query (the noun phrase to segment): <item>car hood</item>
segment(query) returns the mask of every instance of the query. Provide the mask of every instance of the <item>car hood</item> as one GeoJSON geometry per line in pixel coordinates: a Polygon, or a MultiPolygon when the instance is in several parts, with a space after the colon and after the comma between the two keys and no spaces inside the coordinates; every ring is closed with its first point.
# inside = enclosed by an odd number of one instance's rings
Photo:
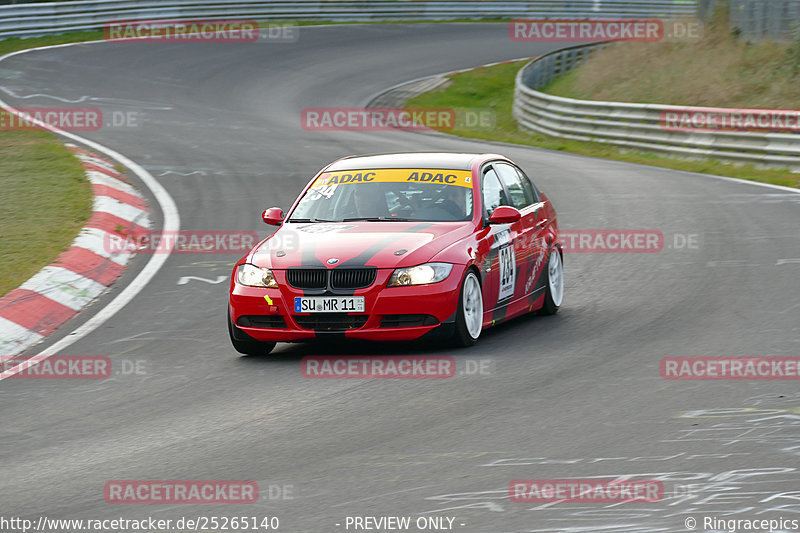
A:
{"type": "Polygon", "coordinates": [[[272,235],[260,243],[253,251],[248,260],[259,266],[276,269],[295,267],[322,267],[329,268],[374,266],[380,268],[393,268],[420,264],[428,261],[439,252],[470,233],[471,222],[358,222],[301,224],[297,223],[285,223],[272,235]]]}

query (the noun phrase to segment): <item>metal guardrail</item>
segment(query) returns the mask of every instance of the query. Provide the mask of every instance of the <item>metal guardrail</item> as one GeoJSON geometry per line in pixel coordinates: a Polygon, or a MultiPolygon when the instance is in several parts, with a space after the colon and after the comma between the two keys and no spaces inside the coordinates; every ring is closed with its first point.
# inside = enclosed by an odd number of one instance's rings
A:
{"type": "Polygon", "coordinates": [[[696,8],[696,0],[574,0],[570,1],[530,0],[483,1],[477,0],[398,0],[394,1],[378,0],[296,0],[292,1],[222,0],[83,0],[73,1],[0,5],[0,39],[15,36],[32,36],[65,32],[101,29],[105,23],[114,20],[186,19],[249,18],[261,20],[293,20],[367,21],[384,20],[441,20],[487,18],[612,18],[694,16],[696,8]]]}
{"type": "Polygon", "coordinates": [[[523,129],[563,138],[606,143],[645,151],[665,153],[675,156],[702,158],[785,167],[800,171],[800,134],[738,131],[667,131],[662,124],[662,113],[671,111],[708,112],[710,108],[696,108],[683,106],[578,100],[551,95],[536,90],[547,84],[558,74],[566,71],[585,60],[596,45],[585,45],[556,51],[534,60],[520,70],[516,78],[513,112],[515,118],[523,129]]]}
{"type": "Polygon", "coordinates": [[[555,77],[576,67],[588,58],[591,52],[603,46],[602,44],[590,44],[565,48],[538,58],[527,65],[520,72],[523,76],[523,81],[526,87],[540,88],[545,86],[551,82],[555,77]]]}
{"type": "Polygon", "coordinates": [[[753,40],[770,39],[779,41],[800,40],[800,0],[729,0],[729,24],[741,37],[753,40]]]}

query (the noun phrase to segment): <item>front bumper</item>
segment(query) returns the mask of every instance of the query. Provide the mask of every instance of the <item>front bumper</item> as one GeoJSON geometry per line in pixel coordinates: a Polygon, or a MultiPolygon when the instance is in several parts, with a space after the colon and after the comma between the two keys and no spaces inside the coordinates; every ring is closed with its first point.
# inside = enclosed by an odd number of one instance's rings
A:
{"type": "Polygon", "coordinates": [[[244,286],[234,281],[230,295],[230,318],[238,330],[259,341],[295,342],[335,336],[368,340],[413,340],[443,326],[448,327],[455,319],[464,267],[455,266],[445,281],[433,284],[403,287],[385,287],[394,269],[378,269],[375,282],[368,288],[324,294],[363,296],[365,300],[365,313],[294,313],[294,300],[296,296],[318,296],[290,286],[286,280],[285,271],[273,270],[279,288],[274,289],[244,286]]]}

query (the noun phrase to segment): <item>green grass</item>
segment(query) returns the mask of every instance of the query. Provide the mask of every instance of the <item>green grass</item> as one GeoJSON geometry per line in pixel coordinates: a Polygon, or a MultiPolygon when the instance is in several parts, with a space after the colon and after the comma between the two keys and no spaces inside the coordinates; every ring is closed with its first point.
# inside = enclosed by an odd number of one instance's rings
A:
{"type": "Polygon", "coordinates": [[[705,36],[697,42],[618,43],[595,52],[587,62],[544,88],[545,92],[571,98],[609,101],[737,108],[800,109],[800,43],[750,42],[735,37],[725,23],[717,21],[705,29],[705,36]]]}
{"type": "Polygon", "coordinates": [[[59,35],[25,38],[11,38],[0,40],[0,56],[12,52],[25,49],[46,46],[103,39],[103,31],[87,31],[85,32],[72,32],[59,35]]]}
{"type": "Polygon", "coordinates": [[[459,126],[447,132],[466,137],[534,146],[547,149],[571,152],[588,156],[650,165],[685,171],[719,175],[795,187],[800,186],[800,176],[785,170],[774,170],[757,168],[753,165],[733,165],[714,160],[686,160],[661,156],[653,153],[624,150],[607,144],[569,140],[542,134],[532,134],[520,130],[512,116],[513,90],[516,73],[526,63],[522,61],[481,68],[463,73],[451,75],[447,85],[410,99],[405,106],[411,108],[458,108],[481,109],[491,111],[495,118],[494,125],[488,128],[459,126]]]}
{"type": "Polygon", "coordinates": [[[90,216],[92,207],[92,190],[80,163],[55,135],[42,131],[0,131],[0,241],[0,296],[14,289],[52,261],[69,246],[90,216]]]}

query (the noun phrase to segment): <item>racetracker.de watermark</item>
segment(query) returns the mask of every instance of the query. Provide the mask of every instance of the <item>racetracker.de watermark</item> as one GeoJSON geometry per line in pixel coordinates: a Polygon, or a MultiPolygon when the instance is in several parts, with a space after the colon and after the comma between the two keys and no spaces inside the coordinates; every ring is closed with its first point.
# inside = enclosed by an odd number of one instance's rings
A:
{"type": "Polygon", "coordinates": [[[659,367],[661,378],[669,380],[800,380],[800,357],[684,357],[666,357],[661,359],[659,367]]]}
{"type": "Polygon", "coordinates": [[[106,233],[103,240],[104,251],[111,254],[130,253],[180,253],[213,254],[236,253],[252,248],[259,240],[257,232],[251,231],[216,231],[194,230],[180,230],[178,231],[155,231],[135,232],[125,235],[117,235],[106,233]]]}
{"type": "Polygon", "coordinates": [[[673,132],[681,131],[688,132],[762,132],[785,133],[800,133],[800,110],[739,109],[711,108],[677,108],[660,111],[659,124],[662,130],[673,132]]]}
{"type": "Polygon", "coordinates": [[[662,251],[664,246],[664,237],[662,231],[649,229],[583,229],[579,230],[559,230],[564,253],[654,253],[662,251]]]}
{"type": "Polygon", "coordinates": [[[140,126],[142,122],[141,114],[137,111],[119,110],[104,111],[98,108],[40,107],[26,107],[16,109],[17,113],[0,113],[0,131],[22,131],[35,130],[48,127],[56,128],[65,131],[96,131],[106,128],[135,128],[140,126]]]}
{"type": "Polygon", "coordinates": [[[616,41],[649,42],[683,40],[699,40],[702,36],[702,26],[699,22],[687,20],[637,19],[618,20],[608,19],[584,20],[576,19],[533,19],[529,20],[514,20],[509,23],[508,31],[511,39],[518,42],[593,42],[616,41]]]}
{"type": "Polygon", "coordinates": [[[218,481],[196,480],[183,481],[177,480],[120,480],[107,482],[104,487],[104,500],[110,504],[249,504],[256,503],[259,498],[259,491],[258,484],[254,481],[218,481]]]}
{"type": "Polygon", "coordinates": [[[112,366],[110,358],[106,356],[59,356],[55,355],[46,357],[42,356],[0,356],[0,373],[12,371],[5,379],[105,379],[111,376],[112,366]]]}
{"type": "Polygon", "coordinates": [[[121,20],[109,21],[104,24],[104,38],[108,41],[127,41],[132,40],[148,42],[160,42],[183,43],[189,42],[240,43],[252,43],[259,40],[259,29],[257,21],[248,19],[210,20],[198,20],[157,19],[153,20],[121,20]]]}
{"type": "Polygon", "coordinates": [[[631,20],[582,20],[560,19],[544,19],[540,20],[515,20],[509,23],[509,33],[512,40],[519,42],[588,42],[616,40],[653,42],[662,40],[664,36],[664,23],[659,19],[631,20]]]}
{"type": "Polygon", "coordinates": [[[388,356],[372,357],[316,356],[305,356],[301,361],[301,374],[308,379],[447,379],[456,375],[456,364],[453,356],[388,356]]]}
{"type": "Polygon", "coordinates": [[[664,495],[663,482],[656,480],[582,479],[537,479],[535,480],[514,480],[509,483],[508,494],[512,502],[523,503],[542,503],[563,502],[586,503],[620,503],[643,502],[658,502],[662,500],[664,495]]]}
{"type": "Polygon", "coordinates": [[[301,125],[305,130],[320,131],[383,131],[395,129],[412,130],[452,130],[456,125],[456,112],[451,108],[349,108],[335,107],[333,108],[305,108],[301,113],[301,125]]]}

